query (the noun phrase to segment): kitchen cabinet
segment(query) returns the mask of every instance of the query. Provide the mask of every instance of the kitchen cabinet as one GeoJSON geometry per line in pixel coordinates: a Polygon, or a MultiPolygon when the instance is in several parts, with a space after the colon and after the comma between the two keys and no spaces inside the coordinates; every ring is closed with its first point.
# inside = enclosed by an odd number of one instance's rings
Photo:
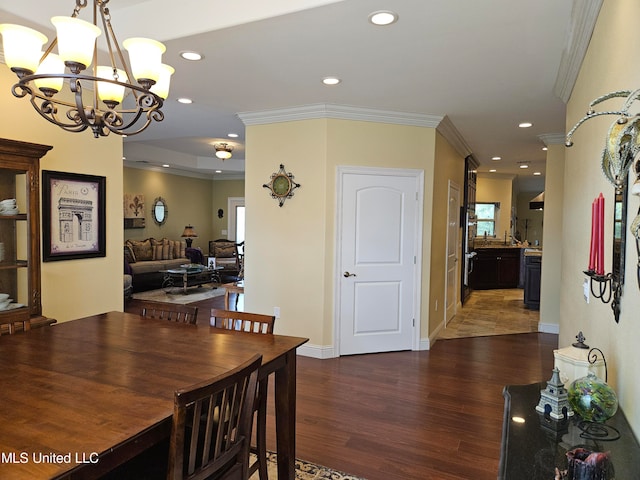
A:
{"type": "Polygon", "coordinates": [[[471,278],[471,285],[473,289],[517,288],[519,282],[520,260],[520,248],[492,248],[480,248],[475,250],[477,254],[474,260],[474,266],[471,278]]]}
{"type": "Polygon", "coordinates": [[[4,139],[0,139],[0,200],[4,200],[13,207],[0,209],[0,292],[9,302],[2,302],[0,309],[0,324],[29,321],[35,326],[51,322],[42,315],[41,297],[40,250],[40,217],[39,160],[52,147],[4,139]]]}
{"type": "Polygon", "coordinates": [[[524,294],[524,301],[526,308],[539,311],[540,301],[541,265],[541,255],[525,255],[525,271],[524,294]]]}

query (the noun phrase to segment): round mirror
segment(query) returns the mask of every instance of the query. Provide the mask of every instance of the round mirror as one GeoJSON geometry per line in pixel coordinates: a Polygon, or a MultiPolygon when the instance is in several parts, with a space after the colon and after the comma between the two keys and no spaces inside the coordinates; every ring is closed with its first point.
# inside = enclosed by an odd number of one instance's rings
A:
{"type": "Polygon", "coordinates": [[[166,221],[168,210],[167,211],[166,201],[161,197],[159,197],[154,200],[152,208],[152,213],[154,221],[159,225],[162,225],[166,221]]]}

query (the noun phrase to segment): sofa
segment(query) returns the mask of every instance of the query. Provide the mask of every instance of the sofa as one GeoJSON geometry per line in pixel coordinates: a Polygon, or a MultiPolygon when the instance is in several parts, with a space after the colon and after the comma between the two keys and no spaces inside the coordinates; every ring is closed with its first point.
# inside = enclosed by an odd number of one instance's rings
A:
{"type": "Polygon", "coordinates": [[[187,254],[186,241],[175,241],[164,238],[160,239],[149,238],[144,240],[126,240],[124,245],[125,273],[132,276],[132,292],[138,292],[153,289],[161,288],[164,276],[161,270],[179,268],[182,264],[193,263],[187,254]]]}

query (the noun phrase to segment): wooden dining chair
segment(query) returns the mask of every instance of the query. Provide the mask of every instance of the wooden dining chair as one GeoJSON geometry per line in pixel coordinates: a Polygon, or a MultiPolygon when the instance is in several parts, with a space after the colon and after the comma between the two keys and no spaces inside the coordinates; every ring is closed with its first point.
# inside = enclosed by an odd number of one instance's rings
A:
{"type": "MultiPolygon", "coordinates": [[[[223,328],[259,334],[273,334],[275,320],[275,316],[245,312],[232,311],[219,309],[211,309],[211,315],[210,324],[218,328],[223,328]]],[[[266,427],[268,376],[259,381],[254,409],[256,413],[256,445],[251,447],[251,451],[256,455],[256,461],[251,464],[249,471],[250,475],[258,471],[260,480],[267,480],[266,427]]]]}
{"type": "Polygon", "coordinates": [[[173,304],[160,302],[146,301],[137,301],[140,306],[141,317],[165,320],[181,323],[185,323],[195,325],[197,320],[198,307],[178,304],[173,304]]]}
{"type": "Polygon", "coordinates": [[[0,335],[5,335],[7,334],[12,335],[18,332],[25,332],[31,330],[31,320],[29,319],[22,320],[8,319],[0,320],[0,335]]]}
{"type": "Polygon", "coordinates": [[[174,392],[174,409],[169,448],[167,480],[190,480],[214,478],[218,480],[247,480],[249,476],[248,469],[250,440],[253,420],[253,406],[256,393],[258,372],[262,359],[261,355],[255,355],[251,359],[230,371],[207,381],[174,392]]]}

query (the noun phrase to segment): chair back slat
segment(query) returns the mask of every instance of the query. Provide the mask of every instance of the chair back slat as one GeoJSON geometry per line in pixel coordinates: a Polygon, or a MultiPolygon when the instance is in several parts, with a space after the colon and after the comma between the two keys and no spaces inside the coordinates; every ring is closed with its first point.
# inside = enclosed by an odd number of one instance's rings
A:
{"type": "Polygon", "coordinates": [[[275,321],[275,316],[271,316],[262,314],[216,309],[211,309],[211,316],[210,321],[211,325],[220,328],[225,328],[231,330],[243,331],[252,333],[267,334],[273,334],[275,321]]]}
{"type": "Polygon", "coordinates": [[[255,355],[245,363],[224,374],[201,383],[176,391],[174,395],[174,409],[172,429],[170,440],[168,470],[167,480],[194,480],[207,478],[215,474],[235,472],[240,474],[237,478],[248,479],[249,449],[253,416],[253,403],[256,393],[258,372],[262,359],[261,355],[255,355]]]}
{"type": "Polygon", "coordinates": [[[173,304],[160,302],[146,301],[139,301],[140,309],[140,313],[143,317],[170,321],[180,323],[185,323],[195,325],[197,322],[198,307],[178,304],[173,304]]]}

